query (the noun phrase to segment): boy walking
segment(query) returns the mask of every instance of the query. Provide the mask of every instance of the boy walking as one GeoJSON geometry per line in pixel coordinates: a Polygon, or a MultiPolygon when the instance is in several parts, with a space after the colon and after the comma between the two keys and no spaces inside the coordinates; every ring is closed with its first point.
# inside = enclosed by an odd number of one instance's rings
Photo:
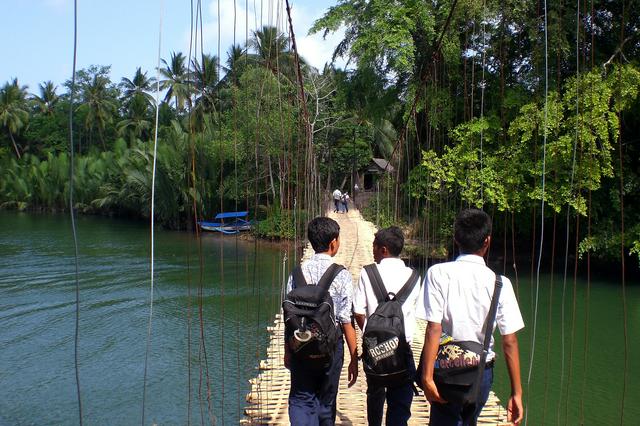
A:
{"type": "MultiPolygon", "coordinates": [[[[484,259],[491,242],[491,218],[484,212],[477,209],[467,209],[458,214],[454,227],[455,241],[461,253],[454,261],[433,265],[426,273],[424,298],[424,316],[428,322],[421,362],[425,367],[420,378],[427,400],[431,402],[430,425],[475,425],[488,396],[493,380],[493,365],[495,357],[492,337],[489,346],[486,368],[483,374],[477,404],[467,406],[445,401],[441,396],[434,381],[433,374],[441,336],[444,331],[455,342],[471,341],[482,345],[484,338],[483,325],[490,309],[496,274],[486,266],[484,259]]],[[[502,336],[502,346],[511,383],[511,395],[507,407],[507,420],[518,425],[523,417],[522,392],[518,343],[516,332],[525,327],[511,283],[506,277],[502,277],[502,288],[498,300],[496,317],[492,329],[497,325],[502,336]]]]}
{"type": "Polygon", "coordinates": [[[333,192],[332,195],[334,203],[334,213],[339,213],[340,211],[340,207],[342,198],[342,194],[340,190],[336,188],[333,192]]]}
{"type": "MultiPolygon", "coordinates": [[[[354,298],[354,310],[357,323],[363,331],[367,330],[365,322],[369,320],[379,306],[379,299],[373,286],[367,268],[376,268],[384,288],[384,296],[406,298],[401,306],[404,323],[404,336],[407,346],[400,343],[399,347],[406,348],[404,365],[407,371],[406,375],[407,379],[391,385],[386,385],[372,376],[367,378],[367,417],[369,425],[381,425],[385,400],[387,404],[386,424],[397,426],[406,425],[411,415],[411,405],[413,397],[413,378],[415,374],[415,365],[410,347],[415,327],[415,311],[420,293],[420,277],[399,258],[405,241],[402,232],[398,227],[392,226],[376,232],[373,244],[373,253],[376,264],[366,267],[362,270],[354,298]],[[406,289],[400,294],[406,283],[406,289]]],[[[379,344],[380,350],[389,347],[386,341],[379,344]]],[[[376,348],[372,351],[377,353],[376,348]]]]}
{"type": "MultiPolygon", "coordinates": [[[[343,364],[344,346],[343,335],[346,340],[350,357],[348,371],[349,387],[355,383],[358,372],[356,338],[352,318],[353,283],[350,273],[343,268],[328,286],[328,293],[333,303],[332,321],[337,329],[338,336],[335,352],[328,366],[320,368],[313,368],[306,362],[297,357],[286,340],[284,364],[291,372],[291,387],[288,401],[289,417],[291,425],[317,426],[334,425],[336,416],[336,401],[340,374],[343,364]]],[[[326,217],[316,217],[308,224],[307,237],[315,252],[308,261],[302,262],[301,271],[307,285],[317,285],[323,275],[333,264],[332,259],[338,251],[340,244],[338,222],[326,217]]],[[[299,284],[292,273],[288,280],[287,293],[289,293],[299,284]]],[[[302,337],[305,332],[298,334],[302,337]]]]}

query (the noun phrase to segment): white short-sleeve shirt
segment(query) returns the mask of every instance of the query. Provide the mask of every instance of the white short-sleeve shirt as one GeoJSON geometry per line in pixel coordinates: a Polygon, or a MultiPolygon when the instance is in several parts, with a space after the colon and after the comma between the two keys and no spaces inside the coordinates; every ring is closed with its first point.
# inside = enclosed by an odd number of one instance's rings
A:
{"type": "MultiPolygon", "coordinates": [[[[380,263],[376,265],[388,293],[398,293],[411,275],[412,269],[406,266],[403,260],[398,258],[383,258],[380,263]]],[[[377,299],[370,282],[367,272],[362,268],[357,288],[354,295],[354,312],[357,314],[366,315],[367,319],[375,311],[378,305],[377,299]]],[[[418,283],[402,306],[406,339],[410,344],[416,327],[415,321],[416,315],[416,306],[421,294],[420,276],[418,279],[418,283]]]]}
{"type": "MultiPolygon", "coordinates": [[[[484,340],[483,326],[489,310],[494,289],[496,274],[487,266],[481,256],[464,254],[457,257],[455,261],[437,264],[428,269],[424,287],[424,311],[419,309],[419,317],[428,321],[441,324],[443,332],[453,337],[457,341],[474,341],[482,344],[484,340]]],[[[511,282],[508,278],[502,277],[503,285],[499,299],[494,327],[498,327],[501,335],[511,334],[523,328],[524,324],[511,282]]],[[[492,336],[488,360],[496,356],[493,350],[494,340],[492,336]]]]}

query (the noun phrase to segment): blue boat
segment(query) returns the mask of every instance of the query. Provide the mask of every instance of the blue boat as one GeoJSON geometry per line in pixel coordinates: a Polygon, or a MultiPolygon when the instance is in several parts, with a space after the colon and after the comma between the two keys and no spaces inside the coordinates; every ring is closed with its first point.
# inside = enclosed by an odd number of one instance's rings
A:
{"type": "Polygon", "coordinates": [[[212,222],[202,221],[198,222],[198,224],[202,230],[206,231],[219,232],[226,234],[236,234],[242,231],[246,231],[251,229],[253,224],[248,218],[249,212],[247,211],[243,211],[241,212],[229,212],[217,214],[212,222]]]}

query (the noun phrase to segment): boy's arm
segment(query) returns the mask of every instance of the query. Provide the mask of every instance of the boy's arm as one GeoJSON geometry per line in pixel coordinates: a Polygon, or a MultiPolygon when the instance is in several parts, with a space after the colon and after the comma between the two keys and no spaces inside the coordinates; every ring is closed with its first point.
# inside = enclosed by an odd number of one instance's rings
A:
{"type": "Polygon", "coordinates": [[[356,382],[358,374],[358,358],[357,351],[356,334],[355,329],[351,322],[347,323],[342,324],[343,331],[349,352],[350,356],[350,362],[348,368],[348,387],[351,387],[356,382]]]}
{"type": "Polygon", "coordinates": [[[522,421],[523,415],[522,391],[520,367],[518,340],[515,333],[513,333],[502,336],[502,344],[511,384],[511,395],[507,407],[507,420],[517,425],[522,421]]]}
{"type": "Polygon", "coordinates": [[[364,328],[366,316],[367,315],[361,314],[356,313],[354,314],[356,322],[361,331],[364,331],[364,328]]]}
{"type": "Polygon", "coordinates": [[[433,378],[433,374],[434,366],[437,355],[442,329],[441,324],[429,321],[427,327],[425,334],[425,341],[421,355],[423,368],[421,380],[426,399],[431,402],[446,403],[439,394],[433,378]]]}

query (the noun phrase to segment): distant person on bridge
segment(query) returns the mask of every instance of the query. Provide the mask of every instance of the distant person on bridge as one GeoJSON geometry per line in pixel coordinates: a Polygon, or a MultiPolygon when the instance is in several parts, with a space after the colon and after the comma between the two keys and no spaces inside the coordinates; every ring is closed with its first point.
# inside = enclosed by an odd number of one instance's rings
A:
{"type": "MultiPolygon", "coordinates": [[[[384,404],[387,403],[386,424],[396,426],[406,426],[411,414],[411,406],[414,394],[413,379],[415,375],[415,365],[410,347],[416,325],[416,307],[421,295],[420,277],[399,258],[404,245],[404,237],[401,229],[394,226],[377,231],[373,243],[373,253],[375,264],[364,268],[361,273],[358,285],[354,297],[354,311],[357,324],[365,333],[363,339],[368,338],[368,325],[372,315],[380,315],[378,294],[387,299],[402,298],[401,307],[404,324],[403,332],[407,345],[398,344],[400,352],[394,354],[378,355],[382,362],[367,359],[363,351],[363,359],[366,366],[369,361],[379,370],[376,375],[367,374],[367,414],[368,424],[375,426],[382,424],[384,404]],[[391,362],[396,365],[401,365],[392,382],[388,379],[393,375],[382,366],[384,359],[390,360],[394,356],[398,357],[399,363],[391,362]],[[370,266],[377,269],[382,286],[377,285],[383,293],[377,291],[367,270],[370,266]],[[401,294],[401,290],[406,284],[407,288],[401,294]]],[[[385,332],[379,342],[375,337],[368,339],[376,341],[370,351],[386,346],[389,338],[385,332]]],[[[375,328],[375,323],[371,322],[375,328]]]]}
{"type": "MultiPolygon", "coordinates": [[[[285,350],[284,365],[291,370],[291,384],[288,402],[289,419],[292,426],[313,425],[326,426],[335,424],[338,387],[343,363],[344,344],[343,335],[347,343],[350,356],[348,371],[349,388],[355,383],[358,373],[358,361],[355,329],[352,322],[353,281],[350,273],[343,266],[335,267],[332,260],[340,248],[339,224],[329,217],[316,217],[308,224],[307,237],[315,252],[310,259],[301,264],[302,278],[299,274],[295,280],[296,269],[289,278],[287,288],[287,299],[300,280],[304,280],[307,286],[317,286],[326,270],[339,270],[330,283],[328,292],[333,305],[331,320],[336,328],[337,336],[337,343],[331,360],[326,367],[314,368],[311,364],[312,359],[301,359],[299,353],[294,352],[295,348],[290,347],[289,340],[285,340],[285,350]]],[[[306,329],[314,335],[314,323],[306,329]]],[[[304,311],[304,305],[300,311],[304,311]]]]}
{"type": "Polygon", "coordinates": [[[335,213],[339,213],[340,209],[340,205],[342,200],[342,194],[340,190],[336,188],[333,192],[332,195],[334,203],[335,208],[334,211],[335,213]]]}
{"type": "MultiPolygon", "coordinates": [[[[483,211],[476,209],[467,209],[459,212],[454,225],[454,239],[461,253],[454,261],[433,265],[427,272],[424,287],[424,311],[418,309],[419,315],[428,321],[421,362],[424,367],[419,378],[427,400],[431,402],[430,426],[454,425],[458,426],[475,425],[489,394],[493,380],[493,367],[495,356],[493,349],[493,336],[489,340],[488,353],[477,400],[469,405],[445,401],[434,380],[434,372],[442,335],[450,342],[474,342],[475,347],[482,346],[485,332],[483,325],[487,319],[497,278],[495,273],[486,266],[484,258],[491,243],[491,218],[483,211]]],[[[516,332],[525,326],[510,280],[501,276],[502,286],[497,302],[497,309],[491,332],[497,326],[502,336],[502,345],[511,385],[511,394],[507,406],[507,420],[518,425],[523,417],[523,404],[518,342],[516,332]]]]}
{"type": "Polygon", "coordinates": [[[342,196],[341,200],[345,212],[348,213],[349,209],[348,210],[348,205],[350,198],[349,194],[346,191],[342,196]]]}

